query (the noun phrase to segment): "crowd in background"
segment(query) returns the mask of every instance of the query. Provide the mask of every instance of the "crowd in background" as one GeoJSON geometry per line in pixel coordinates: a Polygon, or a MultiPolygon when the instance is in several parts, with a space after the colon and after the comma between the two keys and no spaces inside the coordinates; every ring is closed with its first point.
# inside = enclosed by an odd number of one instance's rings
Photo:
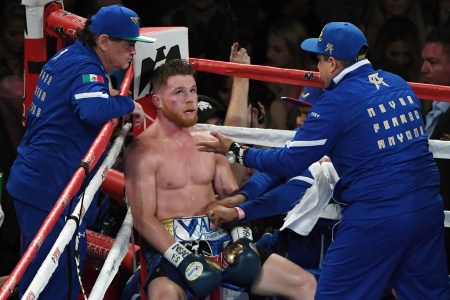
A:
{"type": "MultiPolygon", "coordinates": [[[[229,48],[236,41],[249,52],[252,64],[304,70],[316,71],[316,57],[299,49],[300,42],[309,37],[318,37],[324,24],[332,21],[347,21],[359,26],[366,36],[369,44],[368,58],[374,66],[399,75],[409,82],[423,82],[421,71],[422,61],[421,55],[428,33],[434,28],[450,28],[450,0],[425,1],[421,0],[284,0],[277,1],[263,0],[186,0],[156,1],[104,0],[100,1],[82,0],[64,0],[64,9],[86,18],[95,13],[102,5],[121,4],[136,11],[141,18],[141,27],[178,26],[188,26],[189,57],[229,61],[229,48]]],[[[1,2],[0,38],[0,170],[3,174],[1,204],[5,213],[5,220],[0,232],[0,276],[9,274],[19,259],[19,234],[11,201],[4,187],[23,131],[22,121],[23,115],[23,33],[26,29],[25,11],[19,0],[6,0],[1,2]]],[[[277,129],[294,129],[297,114],[294,103],[280,100],[282,96],[298,98],[302,87],[250,80],[249,103],[257,109],[261,127],[277,129]]],[[[231,96],[232,78],[224,76],[198,73],[198,93],[220,101],[218,105],[226,109],[231,96]]],[[[260,233],[271,230],[271,226],[278,227],[280,218],[273,223],[265,222],[260,233]]],[[[424,101],[423,115],[431,108],[430,102],[424,101]]],[[[110,214],[124,213],[115,206],[110,214]]],[[[115,219],[108,216],[106,221],[115,223],[115,219]]]]}
{"type": "MultiPolygon", "coordinates": [[[[176,26],[185,26],[189,28],[189,57],[228,61],[228,49],[233,42],[239,42],[240,46],[246,48],[252,59],[252,64],[306,70],[316,70],[316,58],[299,48],[299,42],[306,38],[318,36],[323,25],[331,21],[348,21],[360,27],[367,37],[369,44],[369,58],[376,68],[382,68],[400,75],[408,81],[420,82],[421,50],[426,36],[432,28],[449,26],[450,3],[446,0],[433,1],[413,0],[402,1],[374,0],[355,1],[349,0],[333,1],[329,0],[309,1],[285,0],[281,1],[253,0],[242,1],[228,0],[201,0],[154,2],[142,2],[123,0],[93,1],[82,0],[63,0],[64,9],[86,18],[96,12],[100,6],[120,3],[136,11],[141,17],[141,27],[176,26]]],[[[25,12],[19,0],[2,1],[2,17],[0,55],[0,79],[9,76],[22,76],[23,64],[23,35],[25,12]]],[[[250,100],[263,103],[269,113],[269,127],[280,129],[291,129],[295,127],[295,115],[288,113],[292,111],[289,103],[279,101],[280,96],[298,97],[301,87],[252,81],[250,100]]],[[[224,76],[199,73],[199,93],[227,102],[226,92],[230,90],[229,78],[224,76]]]]}

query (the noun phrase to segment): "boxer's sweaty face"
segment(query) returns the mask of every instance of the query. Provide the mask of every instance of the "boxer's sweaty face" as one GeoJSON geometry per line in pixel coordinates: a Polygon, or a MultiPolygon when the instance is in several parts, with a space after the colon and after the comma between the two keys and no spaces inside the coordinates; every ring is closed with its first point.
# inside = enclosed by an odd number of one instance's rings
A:
{"type": "Polygon", "coordinates": [[[195,79],[190,75],[177,75],[169,78],[162,94],[164,99],[161,108],[165,116],[174,123],[182,127],[190,127],[196,124],[198,119],[197,112],[198,99],[195,79]]]}

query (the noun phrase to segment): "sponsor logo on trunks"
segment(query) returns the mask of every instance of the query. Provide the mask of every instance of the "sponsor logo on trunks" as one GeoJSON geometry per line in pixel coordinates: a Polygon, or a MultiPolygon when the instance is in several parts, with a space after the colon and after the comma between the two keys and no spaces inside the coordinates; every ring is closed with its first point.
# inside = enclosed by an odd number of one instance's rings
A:
{"type": "Polygon", "coordinates": [[[210,231],[209,221],[207,218],[199,217],[190,217],[186,218],[178,218],[174,220],[174,235],[178,237],[182,238],[182,240],[196,240],[203,239],[203,234],[210,231]]]}
{"type": "Polygon", "coordinates": [[[194,217],[180,218],[174,219],[174,226],[173,230],[175,238],[179,241],[184,241],[207,240],[213,240],[222,237],[227,233],[223,229],[219,229],[215,231],[211,231],[209,221],[205,215],[201,217],[194,217]]]}

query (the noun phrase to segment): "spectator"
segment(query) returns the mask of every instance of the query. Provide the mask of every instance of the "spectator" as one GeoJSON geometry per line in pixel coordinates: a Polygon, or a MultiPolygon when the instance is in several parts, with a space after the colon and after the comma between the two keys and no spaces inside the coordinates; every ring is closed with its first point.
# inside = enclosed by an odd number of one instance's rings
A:
{"type": "Polygon", "coordinates": [[[371,0],[368,5],[367,10],[368,16],[366,17],[367,21],[361,25],[361,29],[365,34],[370,48],[372,49],[376,46],[375,41],[376,37],[380,30],[380,28],[386,20],[396,16],[403,16],[408,18],[415,24],[418,31],[421,45],[422,45],[428,32],[431,30],[432,26],[424,21],[424,17],[421,9],[419,0],[406,0],[402,1],[388,0],[371,0]]]}
{"type": "Polygon", "coordinates": [[[399,75],[407,81],[420,82],[420,69],[421,59],[420,55],[421,49],[421,45],[419,35],[415,24],[406,17],[392,17],[385,22],[380,28],[373,49],[369,52],[369,56],[375,68],[380,68],[394,73],[399,75]]]}
{"type": "MultiPolygon", "coordinates": [[[[367,12],[367,7],[370,0],[315,0],[314,3],[314,11],[319,17],[321,26],[329,22],[343,21],[352,23],[358,25],[362,23],[367,12]]],[[[320,32],[315,36],[319,35],[320,32]]]]}
{"type": "Polygon", "coordinates": [[[0,160],[0,173],[3,173],[3,179],[0,188],[0,202],[3,208],[5,215],[4,223],[0,230],[0,276],[5,275],[9,275],[19,260],[20,252],[20,233],[16,215],[11,197],[5,188],[9,175],[12,164],[16,156],[16,150],[22,136],[23,130],[22,122],[23,108],[23,100],[24,82],[23,78],[24,70],[24,46],[25,12],[24,6],[17,1],[7,1],[1,3],[2,11],[0,21],[0,143],[1,147],[0,160]]]}
{"type": "Polygon", "coordinates": [[[23,5],[15,2],[9,2],[6,6],[3,2],[1,6],[5,5],[0,22],[0,79],[9,75],[13,75],[23,77],[24,69],[23,65],[24,57],[24,41],[25,19],[25,10],[23,5]]]}
{"type": "Polygon", "coordinates": [[[315,8],[317,0],[282,0],[278,1],[262,1],[264,4],[264,10],[266,13],[266,18],[269,23],[274,19],[291,18],[295,19],[303,24],[306,28],[309,33],[314,35],[319,35],[322,28],[323,24],[316,13],[315,8]]]}
{"type": "Polygon", "coordinates": [[[20,233],[12,198],[6,189],[6,183],[8,180],[11,167],[17,154],[16,150],[22,137],[23,129],[22,123],[23,107],[23,97],[24,83],[23,78],[15,75],[9,75],[0,80],[0,158],[0,173],[3,173],[2,183],[0,187],[0,202],[5,214],[4,223],[0,230],[0,276],[9,275],[19,261],[20,253],[20,233]]]}
{"type": "Polygon", "coordinates": [[[198,118],[198,123],[203,123],[217,125],[223,125],[225,118],[226,113],[226,109],[224,105],[220,102],[210,97],[203,95],[198,95],[198,112],[197,110],[198,118]]]}
{"type": "MultiPolygon", "coordinates": [[[[450,86],[450,29],[439,28],[434,30],[428,35],[422,51],[422,55],[423,63],[421,69],[424,83],[435,84],[437,85],[450,86]]],[[[431,110],[425,116],[425,129],[430,139],[443,140],[450,141],[450,102],[440,101],[432,101],[431,110]]],[[[435,159],[440,172],[440,191],[444,201],[444,206],[445,210],[450,210],[450,160],[446,159],[435,159]]],[[[447,263],[450,270],[450,229],[446,228],[445,232],[446,238],[446,243],[447,263]]]]}
{"type": "MultiPolygon", "coordinates": [[[[275,21],[271,24],[268,31],[266,52],[268,65],[280,68],[311,70],[313,66],[308,53],[298,49],[298,41],[307,38],[309,34],[301,23],[294,19],[284,18],[275,21]]],[[[287,96],[297,98],[300,92],[301,87],[276,83],[266,83],[273,96],[269,109],[269,127],[276,129],[291,129],[295,128],[295,123],[296,113],[294,105],[288,102],[279,99],[283,96],[287,96]]]]}
{"type": "Polygon", "coordinates": [[[442,28],[450,28],[450,0],[439,0],[438,7],[438,18],[437,27],[442,28]]]}
{"type": "MultiPolygon", "coordinates": [[[[229,45],[236,41],[245,46],[251,51],[249,45],[251,44],[253,32],[249,24],[238,18],[237,14],[228,1],[200,0],[188,0],[162,17],[161,25],[166,26],[183,26],[188,27],[189,51],[190,57],[216,60],[223,61],[228,61],[229,55],[229,45]]],[[[218,80],[220,80],[220,76],[202,73],[199,73],[197,79],[199,90],[199,94],[207,95],[217,99],[218,80]]]]}
{"type": "Polygon", "coordinates": [[[106,0],[98,1],[82,0],[78,0],[74,3],[68,3],[71,10],[67,10],[78,15],[85,18],[89,18],[98,11],[101,7],[113,5],[122,5],[123,0],[106,0]]]}

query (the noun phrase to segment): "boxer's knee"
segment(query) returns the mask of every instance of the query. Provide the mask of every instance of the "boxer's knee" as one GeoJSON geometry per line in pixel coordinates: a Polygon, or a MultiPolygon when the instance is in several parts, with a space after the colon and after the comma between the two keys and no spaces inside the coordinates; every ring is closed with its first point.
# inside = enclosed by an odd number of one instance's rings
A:
{"type": "Polygon", "coordinates": [[[263,294],[278,295],[291,299],[314,299],[317,282],[313,274],[306,271],[296,264],[277,254],[271,254],[263,266],[262,275],[256,285],[252,287],[252,291],[258,293],[263,292],[263,294]]]}
{"type": "Polygon", "coordinates": [[[151,281],[147,288],[147,292],[148,300],[154,300],[159,299],[157,300],[174,299],[187,299],[186,293],[184,291],[180,286],[166,277],[157,277],[151,281]]]}
{"type": "Polygon", "coordinates": [[[297,272],[289,274],[289,280],[287,281],[289,285],[288,290],[291,291],[292,295],[306,295],[301,299],[314,299],[315,292],[317,287],[317,282],[315,276],[311,273],[301,269],[301,272],[297,272]]]}

